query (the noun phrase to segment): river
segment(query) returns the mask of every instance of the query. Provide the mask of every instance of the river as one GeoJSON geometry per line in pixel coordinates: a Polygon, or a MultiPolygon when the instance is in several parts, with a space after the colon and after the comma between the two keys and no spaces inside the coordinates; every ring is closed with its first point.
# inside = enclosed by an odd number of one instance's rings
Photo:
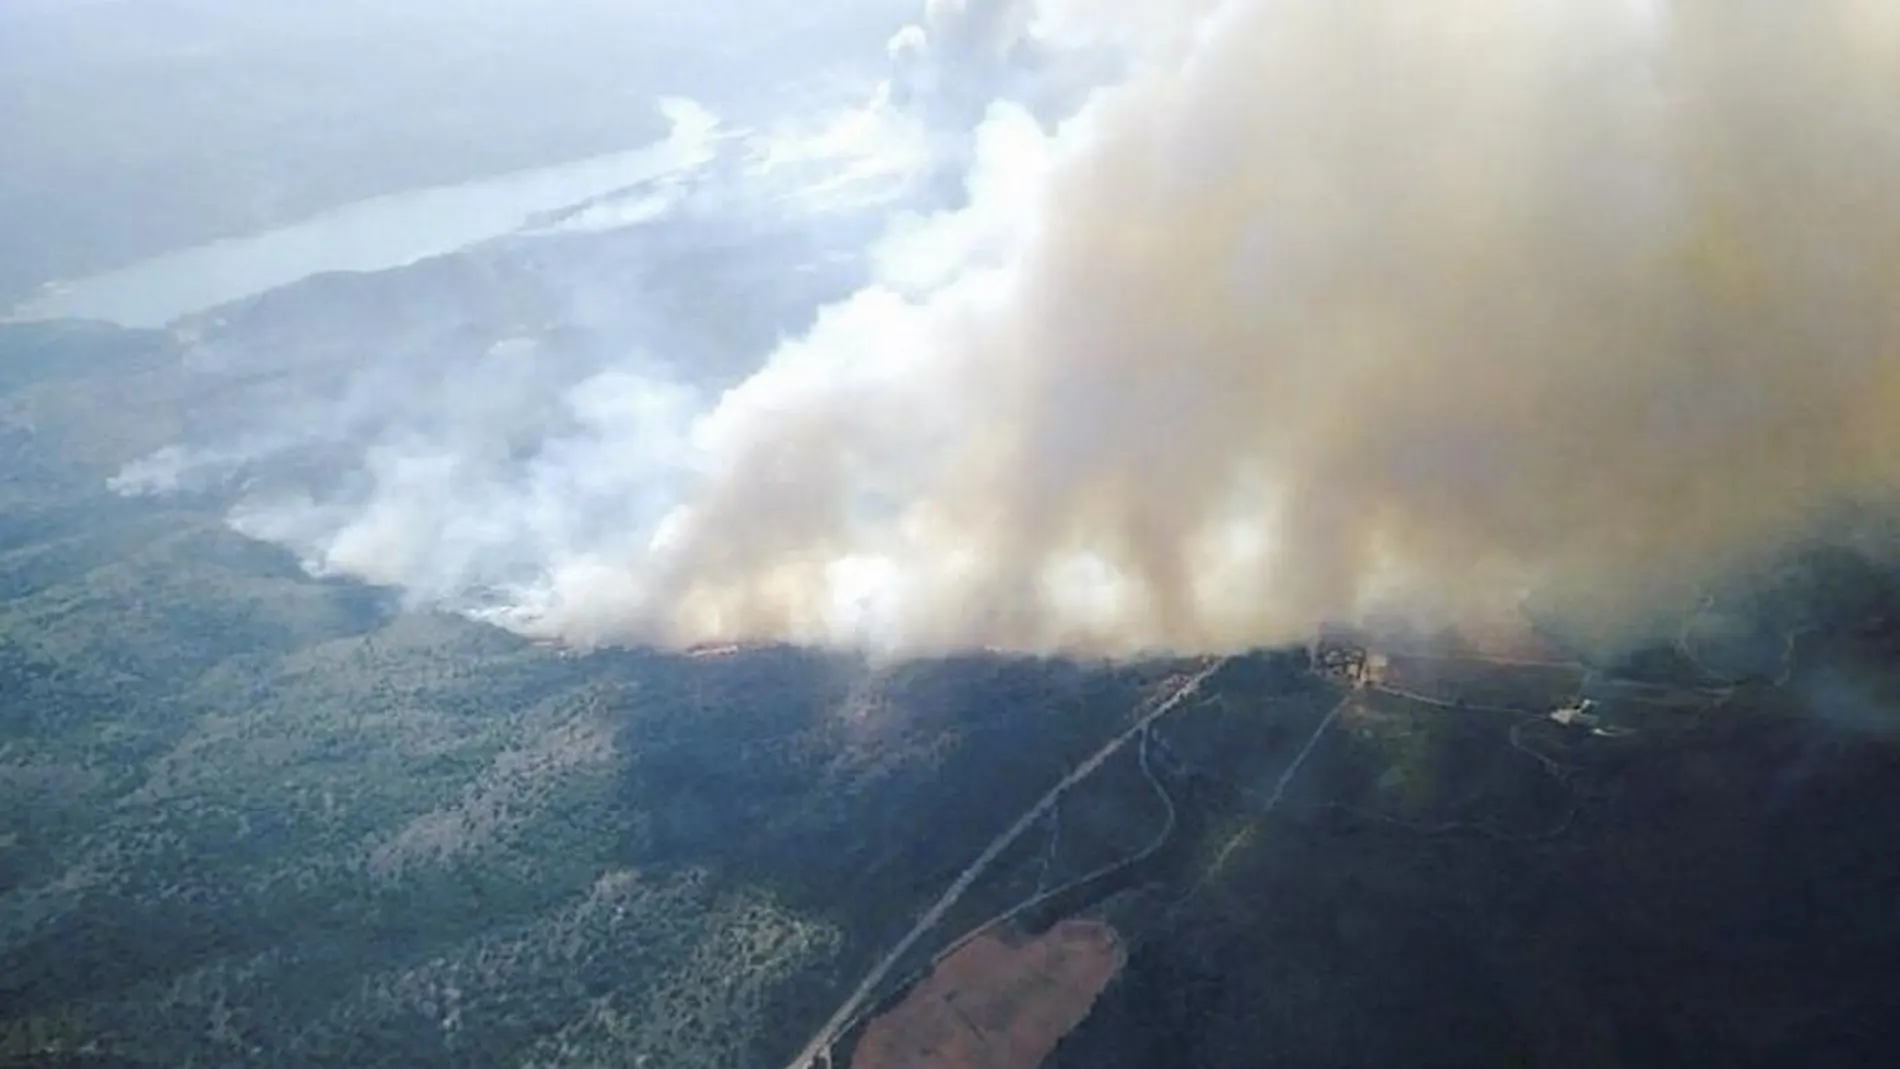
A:
{"type": "Polygon", "coordinates": [[[717,137],[717,118],[691,100],[667,99],[658,104],[673,126],[668,137],[645,147],[455,184],[388,194],[348,204],[279,228],[176,250],[92,276],[54,284],[7,314],[10,320],[79,318],[108,321],[129,327],[160,327],[182,316],[278,288],[316,274],[335,271],[367,272],[390,269],[451,252],[516,231],[536,217],[692,170],[711,159],[717,137]]]}

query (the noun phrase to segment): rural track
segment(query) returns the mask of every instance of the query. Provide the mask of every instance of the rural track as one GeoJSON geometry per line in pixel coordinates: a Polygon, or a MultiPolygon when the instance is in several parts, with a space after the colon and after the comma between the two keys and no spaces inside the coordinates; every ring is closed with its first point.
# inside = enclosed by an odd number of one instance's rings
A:
{"type": "Polygon", "coordinates": [[[962,872],[889,952],[867,973],[856,988],[797,1055],[786,1069],[810,1069],[822,1057],[829,1067],[831,1048],[904,955],[939,923],[994,861],[1054,807],[1064,792],[1090,776],[1131,740],[1143,735],[1154,722],[1174,711],[1226,662],[1226,658],[1211,659],[1128,728],[1111,739],[1071,771],[998,836],[962,872]]]}

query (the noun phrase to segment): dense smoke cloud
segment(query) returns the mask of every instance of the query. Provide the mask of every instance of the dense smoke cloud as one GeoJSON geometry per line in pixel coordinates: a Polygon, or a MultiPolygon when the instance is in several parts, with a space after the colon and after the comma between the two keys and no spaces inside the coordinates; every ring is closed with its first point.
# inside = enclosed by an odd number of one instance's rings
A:
{"type": "MultiPolygon", "coordinates": [[[[636,452],[673,496],[611,539],[545,555],[502,616],[517,627],[580,641],[788,640],[897,646],[1213,650],[1304,638],[1317,623],[1392,607],[1452,620],[1496,613],[1529,592],[1542,610],[1601,635],[1629,633],[1853,506],[1887,506],[1900,486],[1900,210],[1900,18],[1884,0],[1440,0],[1236,0],[1176,5],[1050,1],[1002,25],[1043,48],[1120,48],[1120,75],[1054,128],[1005,103],[984,116],[962,208],[898,222],[874,254],[878,277],[699,413],[658,420],[677,432],[636,452]]],[[[345,528],[318,554],[332,566],[372,573],[383,555],[345,528]]],[[[897,54],[962,39],[928,23],[897,54]]]]}

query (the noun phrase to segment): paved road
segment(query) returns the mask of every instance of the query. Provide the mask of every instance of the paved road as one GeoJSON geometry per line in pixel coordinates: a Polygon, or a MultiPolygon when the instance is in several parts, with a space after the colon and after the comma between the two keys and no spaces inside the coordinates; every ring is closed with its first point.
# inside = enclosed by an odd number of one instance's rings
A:
{"type": "Polygon", "coordinates": [[[1176,709],[1195,692],[1226,661],[1214,658],[1122,733],[1114,737],[1069,773],[986,847],[903,937],[865,976],[859,985],[790,1064],[787,1069],[810,1069],[822,1055],[829,1066],[831,1048],[840,1034],[901,959],[926,934],[935,927],[983,873],[1007,849],[1052,809],[1064,792],[1093,773],[1128,742],[1145,732],[1152,723],[1176,709]]]}
{"type": "MultiPolygon", "coordinates": [[[[1150,768],[1148,755],[1153,733],[1151,729],[1140,732],[1140,769],[1165,806],[1165,816],[1162,828],[1148,846],[1125,858],[1107,864],[1055,887],[1035,893],[972,927],[931,956],[930,960],[899,981],[893,990],[903,990],[932,972],[945,960],[985,933],[1010,922],[1044,903],[1081,885],[1104,878],[1118,871],[1140,863],[1161,849],[1172,835],[1177,823],[1177,810],[1172,798],[1150,768]]],[[[840,1036],[850,1033],[871,1010],[871,1006],[861,1006],[835,1032],[840,1036]]]]}

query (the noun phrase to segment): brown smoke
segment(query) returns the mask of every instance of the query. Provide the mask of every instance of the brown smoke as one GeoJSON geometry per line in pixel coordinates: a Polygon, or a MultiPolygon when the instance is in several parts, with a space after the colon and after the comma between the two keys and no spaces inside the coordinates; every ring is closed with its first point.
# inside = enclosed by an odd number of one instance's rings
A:
{"type": "MultiPolygon", "coordinates": [[[[1235,0],[1197,5],[1053,134],[1005,107],[991,111],[967,210],[901,228],[886,256],[890,278],[830,312],[697,427],[702,479],[650,548],[558,573],[542,626],[572,636],[889,642],[899,646],[1215,650],[1302,638],[1319,622],[1391,606],[1454,621],[1510,605],[1524,592],[1603,635],[1629,631],[1852,506],[1891,504],[1900,480],[1900,105],[1900,17],[1886,0],[1235,0]]],[[[1059,37],[1066,12],[1098,39],[1140,38],[1163,5],[1055,5],[1041,25],[1059,37]]]]}

